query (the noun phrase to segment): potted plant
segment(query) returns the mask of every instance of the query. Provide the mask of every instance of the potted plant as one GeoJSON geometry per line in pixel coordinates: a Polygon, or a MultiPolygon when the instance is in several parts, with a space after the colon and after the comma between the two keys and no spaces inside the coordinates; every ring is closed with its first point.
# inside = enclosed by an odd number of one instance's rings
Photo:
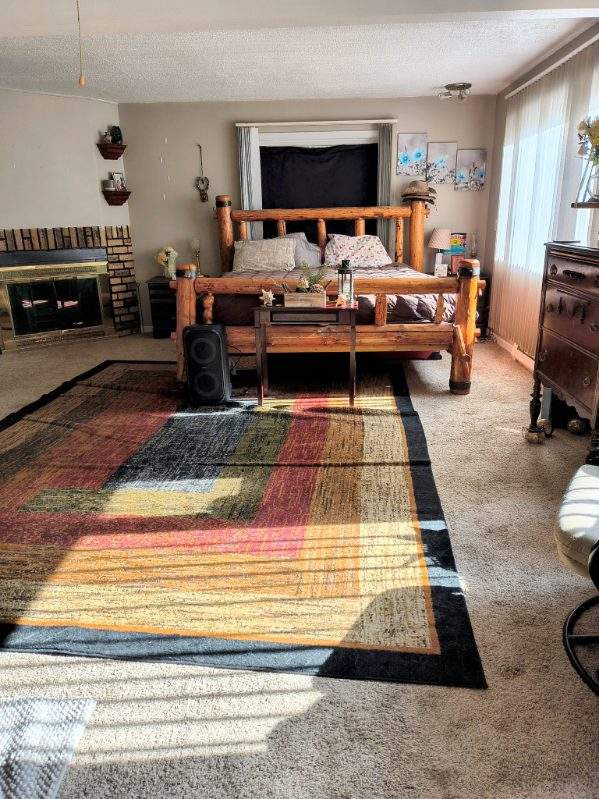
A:
{"type": "Polygon", "coordinates": [[[327,296],[326,293],[326,288],[329,282],[323,284],[322,280],[326,272],[326,267],[324,266],[314,270],[307,264],[303,264],[301,267],[302,276],[299,280],[294,291],[291,290],[287,284],[283,284],[284,292],[284,305],[287,307],[326,307],[327,296]]]}

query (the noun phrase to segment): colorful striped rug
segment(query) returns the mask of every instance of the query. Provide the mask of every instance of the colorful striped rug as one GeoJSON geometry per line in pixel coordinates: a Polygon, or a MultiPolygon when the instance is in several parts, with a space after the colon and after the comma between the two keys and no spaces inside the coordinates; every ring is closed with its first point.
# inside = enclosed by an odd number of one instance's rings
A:
{"type": "Polygon", "coordinates": [[[142,362],[106,362],[0,423],[0,649],[135,659],[163,659],[214,666],[291,671],[326,676],[482,688],[485,682],[433,477],[424,434],[401,373],[393,379],[376,368],[361,379],[355,408],[350,410],[343,390],[313,391],[295,376],[260,408],[249,398],[226,407],[186,409],[176,387],[173,364],[142,362]]]}

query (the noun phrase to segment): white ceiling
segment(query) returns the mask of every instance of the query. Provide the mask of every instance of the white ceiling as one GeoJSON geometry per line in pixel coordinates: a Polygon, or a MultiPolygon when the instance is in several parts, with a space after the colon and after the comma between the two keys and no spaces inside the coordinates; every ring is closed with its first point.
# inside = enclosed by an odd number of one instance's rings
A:
{"type": "Polygon", "coordinates": [[[224,3],[176,0],[80,0],[87,85],[83,91],[77,87],[78,57],[74,0],[3,0],[3,26],[0,32],[0,87],[90,96],[124,102],[289,99],[414,96],[431,95],[435,88],[451,81],[471,80],[476,94],[496,93],[545,55],[599,19],[599,9],[584,0],[576,0],[576,10],[565,8],[565,0],[552,0],[491,3],[474,0],[450,0],[442,4],[428,0],[416,4],[392,0],[304,0],[303,4],[293,0],[228,0],[224,3]]]}

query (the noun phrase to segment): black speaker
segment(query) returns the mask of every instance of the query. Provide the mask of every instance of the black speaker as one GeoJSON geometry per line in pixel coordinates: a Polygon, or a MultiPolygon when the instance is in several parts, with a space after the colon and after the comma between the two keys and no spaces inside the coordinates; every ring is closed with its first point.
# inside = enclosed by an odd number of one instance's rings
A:
{"type": "Polygon", "coordinates": [[[219,405],[229,402],[231,397],[231,386],[225,326],[216,325],[194,325],[186,327],[183,332],[183,336],[189,396],[190,403],[194,405],[219,405]]]}

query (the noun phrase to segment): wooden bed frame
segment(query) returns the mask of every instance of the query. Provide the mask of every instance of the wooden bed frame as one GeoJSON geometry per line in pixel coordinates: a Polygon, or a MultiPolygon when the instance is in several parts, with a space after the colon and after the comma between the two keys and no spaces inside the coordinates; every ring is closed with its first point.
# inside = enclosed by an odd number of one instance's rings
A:
{"type": "MultiPolygon", "coordinates": [[[[374,324],[357,326],[356,347],[358,352],[385,352],[447,349],[451,354],[450,390],[456,394],[468,394],[470,389],[473,347],[476,336],[476,304],[479,291],[485,284],[479,280],[480,268],[477,260],[463,259],[458,277],[432,278],[407,277],[381,278],[355,278],[355,295],[376,295],[374,324]],[[438,299],[434,322],[398,324],[387,324],[387,294],[436,294],[438,299]],[[454,323],[443,321],[444,298],[445,294],[457,294],[454,323]]],[[[178,278],[169,285],[177,291],[177,327],[174,336],[177,346],[178,379],[185,380],[183,328],[200,321],[210,325],[215,294],[240,294],[259,295],[262,289],[272,290],[277,294],[284,293],[280,281],[267,277],[227,278],[226,273],[232,270],[234,251],[234,224],[238,226],[238,239],[248,240],[248,223],[275,220],[278,236],[285,235],[287,221],[316,220],[319,244],[323,256],[326,243],[326,220],[354,220],[356,236],[365,234],[365,219],[395,219],[395,262],[403,262],[404,220],[409,220],[409,265],[422,272],[424,264],[424,224],[429,211],[424,200],[413,200],[410,205],[393,206],[299,209],[232,210],[230,195],[219,195],[215,199],[223,277],[178,278]],[[202,295],[203,319],[197,320],[197,296],[202,295]]],[[[268,328],[268,353],[329,352],[348,352],[347,336],[337,327],[316,326],[283,326],[268,328]]],[[[253,326],[226,326],[229,354],[255,354],[255,332],[253,326]]],[[[326,292],[336,296],[336,285],[330,284],[326,292]]],[[[295,282],[289,279],[288,284],[292,288],[295,282]]]]}

